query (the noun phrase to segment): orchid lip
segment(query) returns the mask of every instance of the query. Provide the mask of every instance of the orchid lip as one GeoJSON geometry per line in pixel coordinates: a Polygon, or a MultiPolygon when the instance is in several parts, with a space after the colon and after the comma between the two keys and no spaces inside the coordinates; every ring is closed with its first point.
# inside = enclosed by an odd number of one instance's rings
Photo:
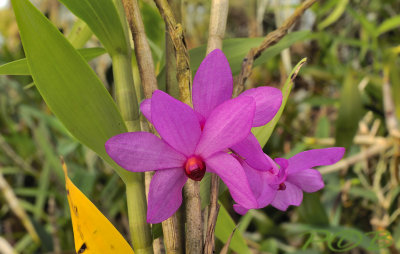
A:
{"type": "Polygon", "coordinates": [[[190,156],[186,161],[184,166],[185,170],[185,174],[191,179],[197,181],[201,181],[205,174],[206,170],[206,166],[202,159],[200,157],[196,156],[190,156]]]}

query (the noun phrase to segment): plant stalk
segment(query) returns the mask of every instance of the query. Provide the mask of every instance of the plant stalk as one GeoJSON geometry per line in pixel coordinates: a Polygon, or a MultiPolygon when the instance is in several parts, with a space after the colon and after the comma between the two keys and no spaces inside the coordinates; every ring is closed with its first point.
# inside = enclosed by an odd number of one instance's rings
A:
{"type": "MultiPolygon", "coordinates": [[[[211,5],[211,10],[209,28],[209,36],[207,46],[207,54],[216,49],[222,49],[222,40],[224,36],[226,28],[227,19],[229,6],[229,0],[212,0],[211,5]]],[[[214,253],[215,237],[214,237],[216,222],[218,215],[219,209],[218,198],[219,184],[219,180],[218,175],[212,174],[211,178],[210,193],[210,202],[208,215],[207,224],[206,236],[204,246],[204,254],[210,254],[214,253]]]]}
{"type": "MultiPolygon", "coordinates": [[[[168,31],[171,37],[175,52],[177,71],[177,77],[179,89],[180,100],[185,103],[191,106],[191,84],[192,80],[189,60],[189,56],[185,41],[182,25],[177,22],[170,6],[166,0],[154,0],[163,18],[168,31]]],[[[202,253],[203,249],[203,234],[202,227],[201,204],[199,190],[200,190],[199,183],[195,181],[188,180],[184,187],[185,206],[186,238],[186,253],[192,254],[202,253]]]]}
{"type": "Polygon", "coordinates": [[[146,223],[146,215],[147,209],[146,202],[146,198],[144,194],[145,190],[144,183],[144,174],[140,173],[135,173],[133,177],[126,182],[126,189],[128,212],[129,226],[133,245],[135,254],[149,254],[153,253],[152,238],[150,230],[149,224],[146,223]]]}
{"type": "MultiPolygon", "coordinates": [[[[146,214],[147,206],[145,194],[144,177],[144,173],[129,173],[124,175],[123,180],[126,185],[126,190],[128,210],[128,217],[132,243],[135,253],[146,254],[153,254],[152,243],[152,238],[149,224],[146,221],[146,214]]],[[[115,89],[115,94],[116,102],[127,127],[128,131],[140,131],[140,123],[137,96],[134,86],[131,63],[131,52],[127,54],[116,54],[112,55],[113,69],[115,89]]]]}
{"type": "Polygon", "coordinates": [[[152,94],[157,88],[157,82],[154,65],[150,48],[146,37],[145,30],[137,0],[122,0],[128,22],[131,32],[134,44],[134,49],[138,64],[141,81],[145,98],[150,98],[152,94]]]}

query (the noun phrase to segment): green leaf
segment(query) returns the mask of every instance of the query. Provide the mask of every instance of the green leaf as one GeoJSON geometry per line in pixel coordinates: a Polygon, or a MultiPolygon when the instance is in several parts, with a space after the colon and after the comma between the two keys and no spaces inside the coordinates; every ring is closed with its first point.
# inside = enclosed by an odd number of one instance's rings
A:
{"type": "MultiPolygon", "coordinates": [[[[215,236],[224,243],[226,242],[236,226],[234,221],[230,216],[228,212],[220,202],[220,207],[218,216],[215,229],[215,236]]],[[[232,238],[232,240],[229,246],[230,249],[238,253],[245,254],[251,254],[251,252],[246,244],[245,240],[241,234],[237,229],[232,238]]]]}
{"type": "Polygon", "coordinates": [[[338,118],[336,122],[336,142],[335,146],[343,146],[348,150],[353,143],[353,139],[357,131],[358,127],[358,123],[362,116],[362,105],[361,96],[358,87],[358,83],[356,79],[354,71],[349,71],[346,76],[344,82],[341,92],[340,97],[340,105],[338,118]]]}
{"type": "MultiPolygon", "coordinates": [[[[263,37],[259,38],[240,38],[228,39],[223,41],[223,51],[227,58],[231,68],[233,76],[236,75],[240,72],[243,59],[251,48],[258,47],[264,39],[263,37]]],[[[259,58],[255,61],[253,66],[257,66],[262,64],[266,62],[273,57],[279,54],[283,50],[289,47],[296,42],[304,40],[310,36],[310,31],[299,31],[287,34],[283,39],[273,46],[266,49],[259,58]]],[[[197,48],[190,50],[190,63],[193,73],[195,73],[206,54],[206,46],[204,45],[197,48]]]]}
{"type": "Polygon", "coordinates": [[[113,166],[121,174],[125,175],[129,174],[117,166],[105,152],[104,143],[112,136],[127,131],[122,118],[113,100],[97,76],[84,59],[52,24],[27,0],[11,0],[20,32],[21,38],[25,53],[32,76],[38,90],[51,110],[55,114],[74,137],[94,151],[113,166]]]}
{"type": "Polygon", "coordinates": [[[346,9],[347,4],[348,6],[349,0],[339,0],[337,4],[334,9],[328,17],[318,24],[318,30],[322,30],[335,22],[340,18],[346,9]]]}
{"type": "Polygon", "coordinates": [[[329,220],[325,210],[320,200],[320,195],[317,193],[304,193],[303,195],[303,199],[302,204],[296,209],[299,213],[300,218],[308,224],[322,226],[328,226],[329,224],[329,220]]]}
{"type": "Polygon", "coordinates": [[[118,53],[124,53],[128,52],[129,45],[127,40],[122,23],[115,6],[111,0],[60,0],[69,10],[86,23],[111,55],[118,53]]]}
{"type": "Polygon", "coordinates": [[[252,128],[252,132],[256,137],[262,147],[264,147],[271,135],[282,114],[288,99],[290,93],[293,86],[293,82],[303,64],[308,60],[304,58],[295,66],[286,81],[282,90],[282,91],[283,98],[281,106],[279,110],[272,120],[267,124],[263,126],[252,128]]]}
{"type": "Polygon", "coordinates": [[[396,15],[398,16],[395,16],[385,20],[382,24],[380,24],[377,30],[378,35],[380,35],[394,29],[398,27],[400,27],[400,15],[396,15]]]}
{"type": "MultiPolygon", "coordinates": [[[[0,75],[30,75],[30,73],[28,65],[26,58],[25,58],[10,62],[0,66],[0,75]]],[[[82,49],[78,49],[78,52],[84,57],[86,61],[89,61],[105,53],[106,51],[102,48],[84,48],[82,49]]]]}
{"type": "MultiPolygon", "coordinates": [[[[242,61],[250,49],[260,45],[264,38],[260,37],[261,38],[241,38],[227,39],[223,41],[223,51],[227,58],[233,75],[236,75],[240,73],[242,61]]],[[[253,66],[258,66],[265,63],[288,47],[295,43],[309,38],[311,34],[309,31],[299,31],[290,33],[275,45],[266,49],[258,59],[254,62],[253,66]]],[[[192,70],[193,76],[197,70],[206,55],[206,46],[202,44],[202,46],[189,50],[190,60],[190,65],[192,70]]],[[[165,91],[165,68],[163,68],[157,78],[159,88],[165,91]]]]}

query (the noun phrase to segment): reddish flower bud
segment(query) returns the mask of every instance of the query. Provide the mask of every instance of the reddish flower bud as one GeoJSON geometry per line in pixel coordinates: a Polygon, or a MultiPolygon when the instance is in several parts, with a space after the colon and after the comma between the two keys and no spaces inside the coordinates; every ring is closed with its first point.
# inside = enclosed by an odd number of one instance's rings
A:
{"type": "Polygon", "coordinates": [[[185,164],[185,172],[188,177],[193,180],[197,181],[201,181],[204,176],[206,171],[206,167],[204,161],[203,163],[202,159],[196,156],[193,156],[188,158],[185,164]]]}

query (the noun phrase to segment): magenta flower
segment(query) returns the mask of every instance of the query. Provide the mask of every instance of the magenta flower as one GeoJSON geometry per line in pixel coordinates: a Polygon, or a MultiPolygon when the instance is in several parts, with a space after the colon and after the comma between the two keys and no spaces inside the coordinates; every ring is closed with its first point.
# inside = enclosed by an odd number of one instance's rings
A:
{"type": "MultiPolygon", "coordinates": [[[[245,162],[239,158],[238,159],[241,163],[247,175],[250,186],[257,201],[257,205],[251,208],[256,209],[262,208],[270,204],[279,210],[286,211],[290,205],[299,206],[303,198],[303,191],[310,193],[318,191],[324,187],[324,183],[320,172],[312,168],[314,167],[333,164],[340,160],[344,155],[345,149],[341,147],[332,147],[334,148],[316,149],[302,152],[288,159],[278,158],[274,161],[280,166],[279,170],[276,164],[273,169],[268,171],[263,171],[257,170],[251,167],[245,162]]],[[[240,214],[245,214],[249,209],[239,203],[234,205],[234,210],[240,214]]]]}
{"type": "Polygon", "coordinates": [[[151,102],[151,117],[153,125],[161,137],[161,139],[151,133],[141,132],[124,133],[113,137],[105,143],[106,151],[117,164],[126,169],[133,172],[156,171],[151,181],[148,200],[147,222],[152,223],[158,223],[170,217],[179,207],[182,201],[181,191],[188,178],[198,181],[202,179],[206,171],[217,174],[227,186],[234,200],[246,207],[252,207],[256,202],[240,162],[224,151],[229,147],[242,140],[249,134],[254,117],[255,103],[252,97],[244,96],[226,101],[215,108],[208,117],[202,129],[199,119],[193,109],[163,92],[156,90],[153,95],[151,102]]]}
{"type": "MultiPolygon", "coordinates": [[[[192,98],[193,104],[193,108],[199,120],[201,129],[213,110],[219,105],[232,98],[233,84],[232,74],[229,63],[221,50],[217,49],[210,52],[202,62],[197,71],[193,83],[193,93],[192,98]]],[[[275,115],[281,106],[282,100],[282,94],[280,90],[273,87],[264,86],[247,90],[238,97],[247,96],[254,98],[256,105],[254,118],[252,123],[252,127],[262,126],[268,123],[275,115]]],[[[248,164],[255,168],[262,170],[271,169],[274,165],[265,156],[254,134],[250,133],[245,139],[231,146],[230,149],[245,159],[248,164]]],[[[151,102],[153,98],[144,100],[140,106],[142,112],[150,122],[152,122],[151,109],[151,102]]]]}

